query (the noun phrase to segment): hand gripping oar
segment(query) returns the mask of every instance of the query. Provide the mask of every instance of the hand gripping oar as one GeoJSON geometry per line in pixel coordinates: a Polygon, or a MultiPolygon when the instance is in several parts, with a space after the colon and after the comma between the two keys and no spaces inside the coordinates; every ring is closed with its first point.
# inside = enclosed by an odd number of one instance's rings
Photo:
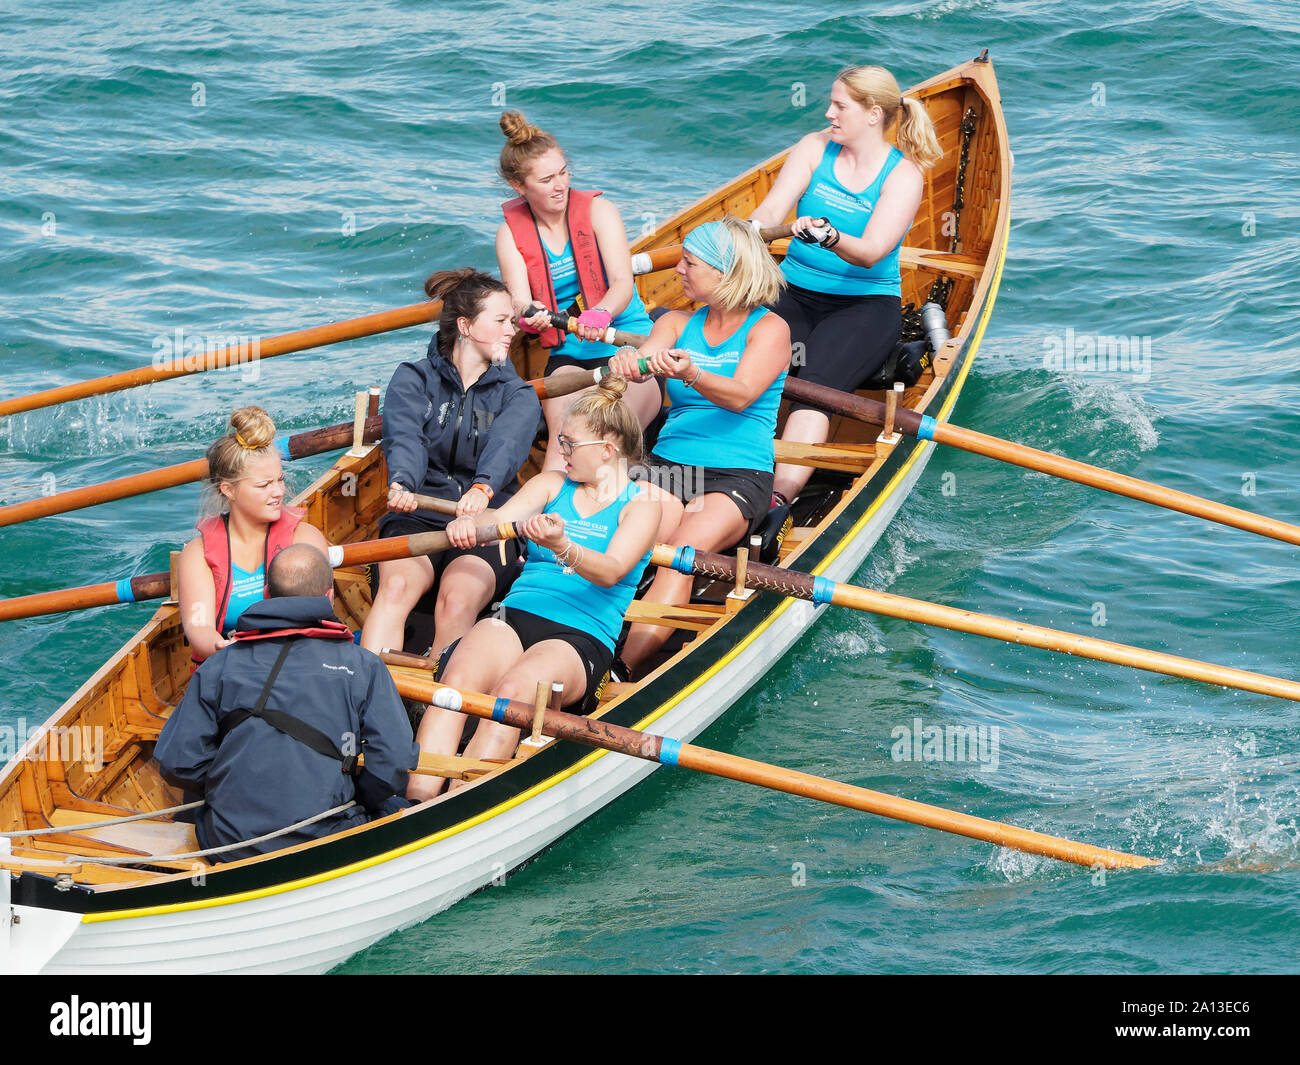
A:
{"type": "MultiPolygon", "coordinates": [[[[578,715],[546,709],[541,728],[548,736],[669,766],[680,767],[937,829],[1089,867],[1136,868],[1158,864],[1160,860],[1096,847],[968,815],[697,746],[578,715]]],[[[450,688],[399,674],[393,675],[398,692],[404,697],[528,730],[532,727],[536,711],[530,704],[450,688]]]]}
{"type": "MultiPolygon", "coordinates": [[[[169,572],[134,576],[115,581],[0,600],[0,622],[95,607],[165,598],[171,592],[169,572]]],[[[436,531],[330,547],[328,557],[332,567],[337,568],[430,554],[447,549],[451,544],[446,532],[436,531]]],[[[498,525],[482,526],[476,530],[477,542],[481,544],[519,536],[514,523],[502,523],[498,525]]]]}
{"type": "MultiPolygon", "coordinates": [[[[821,604],[831,604],[1025,645],[1300,702],[1300,682],[1200,661],[902,597],[783,568],[749,562],[745,580],[747,586],[821,604]]],[[[681,572],[734,582],[736,560],[690,547],[674,548],[657,544],[652,554],[651,563],[681,572]]]]}
{"type": "MultiPolygon", "coordinates": [[[[899,406],[893,422],[898,431],[921,440],[929,440],[1173,510],[1300,546],[1300,527],[1083,463],[937,420],[899,406]]],[[[784,395],[836,414],[877,425],[885,423],[885,404],[852,394],[787,376],[784,395]]]]}
{"type": "MultiPolygon", "coordinates": [[[[14,504],[0,508],[0,528],[47,516],[71,511],[201,480],[209,476],[208,459],[202,458],[142,473],[14,504]]],[[[274,444],[282,459],[292,460],[345,448],[353,443],[353,422],[346,422],[275,439],[274,444]]],[[[382,417],[376,416],[366,419],[363,437],[363,443],[373,443],[382,437],[382,417]]]]}
{"type": "Polygon", "coordinates": [[[267,359],[275,356],[405,328],[435,320],[441,312],[442,301],[428,301],[378,313],[271,337],[252,346],[241,344],[191,356],[178,354],[160,366],[148,366],[7,400],[0,400],[0,416],[21,413],[70,401],[128,389],[151,383],[267,359]]]}

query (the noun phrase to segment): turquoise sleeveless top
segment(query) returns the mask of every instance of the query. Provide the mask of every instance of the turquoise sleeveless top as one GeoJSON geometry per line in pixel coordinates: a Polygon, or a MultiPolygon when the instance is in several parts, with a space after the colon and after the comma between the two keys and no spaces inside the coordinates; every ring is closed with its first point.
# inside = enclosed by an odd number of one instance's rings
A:
{"type": "MultiPolygon", "coordinates": [[[[816,292],[846,295],[902,295],[898,253],[903,240],[884,258],[869,268],[852,265],[830,250],[796,240],[791,241],[783,265],[783,273],[791,284],[816,292]]],[[[798,216],[826,217],[838,231],[861,238],[871,217],[885,180],[903,158],[902,152],[893,147],[875,179],[862,193],[852,193],[835,178],[834,169],[841,145],[829,142],[797,208],[798,216]]]]}
{"type": "MultiPolygon", "coordinates": [[[[570,241],[559,255],[553,253],[543,239],[542,244],[545,251],[559,310],[563,312],[573,305],[581,290],[570,241]]],[[[567,332],[560,347],[551,350],[551,357],[562,355],[583,361],[608,360],[615,352],[615,348],[600,342],[586,342],[567,332]]],[[[616,329],[647,335],[653,327],[642,300],[634,285],[633,297],[628,306],[611,323],[616,329]]]]}
{"type": "MultiPolygon", "coordinates": [[[[651,556],[649,551],[618,583],[608,588],[595,585],[576,573],[567,574],[552,551],[529,541],[524,569],[501,604],[505,607],[521,610],[595,636],[612,651],[616,644],[626,611],[635,594],[638,582],[651,556]]],[[[605,552],[618,527],[618,521],[624,507],[639,493],[641,486],[634,481],[610,504],[588,517],[581,517],[572,504],[577,484],[566,478],[558,496],[544,508],[544,512],[559,514],[564,520],[567,539],[589,551],[605,552]]]]}
{"type": "Polygon", "coordinates": [[[265,565],[261,563],[255,571],[246,571],[231,561],[231,588],[225,616],[220,631],[225,634],[233,630],[239,618],[246,609],[264,598],[265,578],[265,565]]]}
{"type": "MultiPolygon", "coordinates": [[[[771,386],[743,411],[734,412],[718,406],[674,378],[666,382],[666,393],[672,405],[654,448],[655,455],[672,463],[713,468],[751,469],[771,473],[774,467],[774,436],[785,374],[784,369],[771,386]]],[[[714,347],[705,341],[703,328],[708,308],[702,307],[693,314],[674,347],[691,351],[693,360],[703,371],[733,378],[753,326],[769,311],[758,307],[733,334],[714,347]]]]}

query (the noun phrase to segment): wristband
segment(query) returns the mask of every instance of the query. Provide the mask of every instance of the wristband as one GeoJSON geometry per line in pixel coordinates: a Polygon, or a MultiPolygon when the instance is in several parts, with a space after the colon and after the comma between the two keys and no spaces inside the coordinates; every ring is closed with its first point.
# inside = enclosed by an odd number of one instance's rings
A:
{"type": "Polygon", "coordinates": [[[485,494],[488,500],[491,500],[494,494],[490,486],[481,482],[476,482],[471,485],[469,490],[480,490],[485,494]]]}
{"type": "Polygon", "coordinates": [[[693,389],[702,373],[702,368],[697,364],[695,364],[696,373],[689,382],[683,382],[684,386],[689,389],[693,389]]]}

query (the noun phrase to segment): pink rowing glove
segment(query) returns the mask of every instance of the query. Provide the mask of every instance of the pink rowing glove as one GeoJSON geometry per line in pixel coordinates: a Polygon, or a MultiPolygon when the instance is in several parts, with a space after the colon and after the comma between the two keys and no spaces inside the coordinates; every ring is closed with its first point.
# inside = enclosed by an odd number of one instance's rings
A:
{"type": "Polygon", "coordinates": [[[580,325],[597,329],[603,331],[609,328],[612,321],[612,316],[606,309],[597,307],[583,311],[577,320],[580,325]]]}

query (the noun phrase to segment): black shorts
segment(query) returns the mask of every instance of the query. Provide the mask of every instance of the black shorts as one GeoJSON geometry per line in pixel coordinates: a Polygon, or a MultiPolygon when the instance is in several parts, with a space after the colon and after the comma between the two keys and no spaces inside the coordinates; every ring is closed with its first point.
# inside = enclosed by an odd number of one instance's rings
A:
{"type": "MultiPolygon", "coordinates": [[[[585,677],[585,690],[575,698],[573,693],[565,692],[565,705],[580,701],[594,700],[605,685],[615,653],[593,635],[583,631],[567,627],[525,611],[503,607],[500,617],[517,635],[524,651],[546,640],[560,640],[570,645],[577,653],[582,663],[585,677]]],[[[434,680],[444,675],[460,640],[456,640],[440,654],[434,680]]]]}
{"type": "Polygon", "coordinates": [[[545,369],[544,376],[548,376],[563,367],[572,366],[585,371],[591,371],[608,363],[608,357],[583,360],[567,355],[557,355],[551,354],[548,359],[545,369]]]}
{"type": "MultiPolygon", "coordinates": [[[[848,296],[815,292],[789,284],[771,309],[788,323],[795,354],[789,374],[801,380],[851,392],[878,372],[898,342],[902,323],[900,298],[890,295],[848,296]],[[803,360],[798,359],[800,343],[803,347],[803,360]]],[[[790,410],[818,408],[792,401],[790,410]]]]}
{"type": "MultiPolygon", "coordinates": [[[[506,563],[502,566],[500,544],[494,543],[467,549],[449,548],[428,556],[434,570],[435,585],[448,565],[457,558],[468,555],[482,558],[492,570],[496,582],[492,597],[494,602],[503,598],[519,571],[519,550],[517,541],[509,540],[504,542],[506,563]]],[[[389,512],[380,519],[379,532],[380,537],[395,537],[444,530],[448,519],[445,515],[427,516],[417,513],[389,512]]]]}
{"type": "Polygon", "coordinates": [[[686,503],[698,496],[710,493],[724,494],[737,506],[752,532],[769,511],[774,480],[773,472],[738,468],[684,467],[652,453],[646,467],[630,469],[629,474],[636,480],[648,480],[686,503]]]}

